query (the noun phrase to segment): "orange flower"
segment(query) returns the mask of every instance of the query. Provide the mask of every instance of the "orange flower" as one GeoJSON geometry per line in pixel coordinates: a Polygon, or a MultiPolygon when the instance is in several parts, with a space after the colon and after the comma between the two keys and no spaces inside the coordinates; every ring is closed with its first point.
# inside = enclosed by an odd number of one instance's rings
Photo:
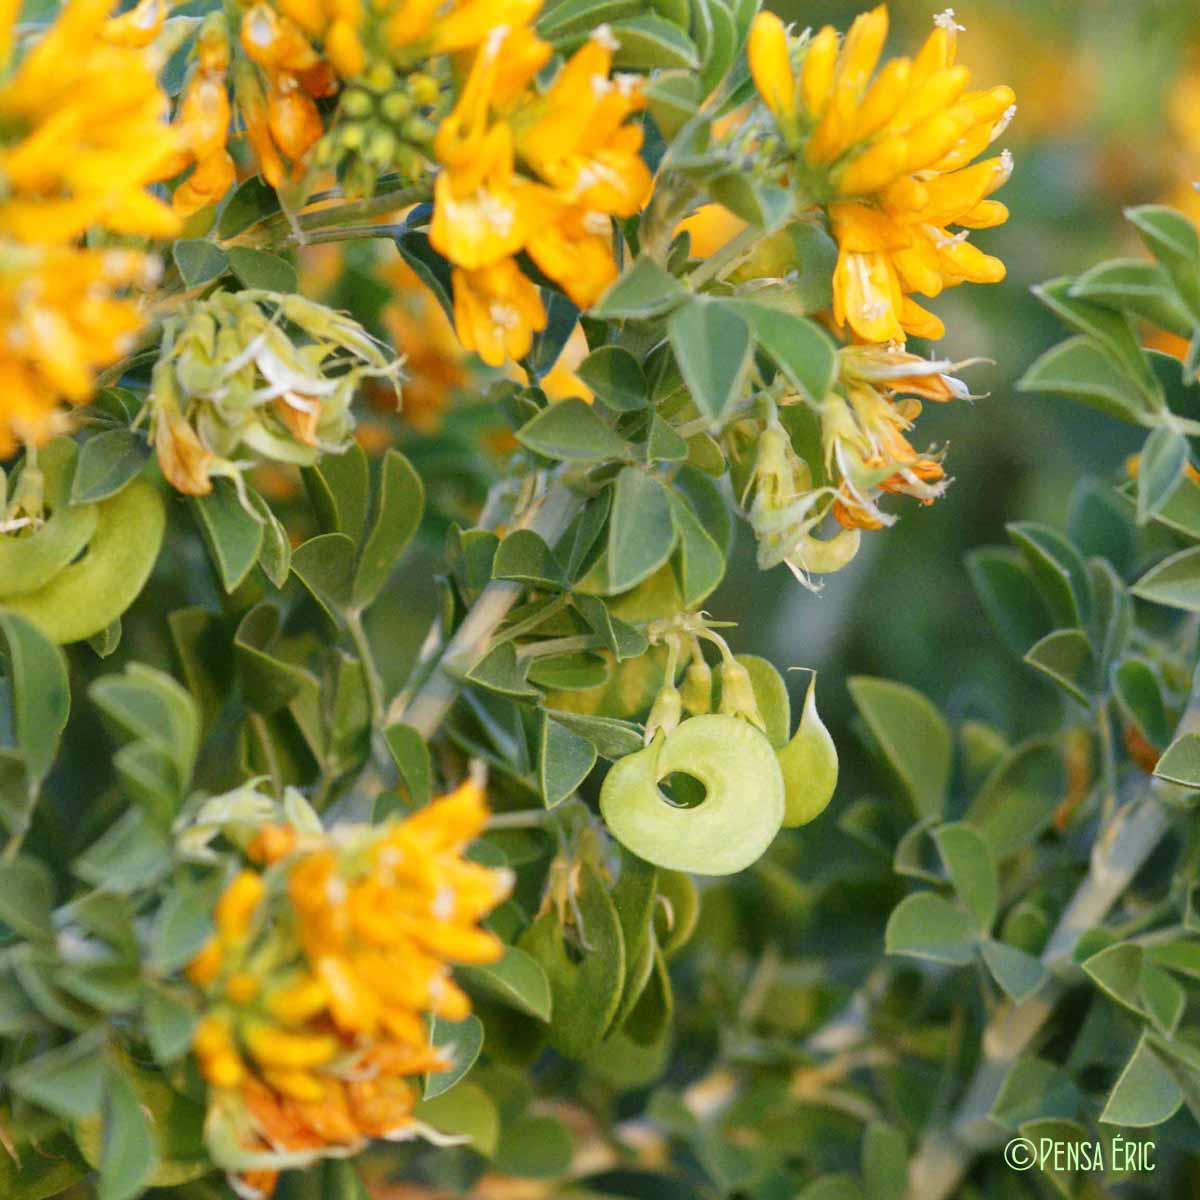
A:
{"type": "Polygon", "coordinates": [[[472,780],[409,817],[383,826],[340,827],[336,838],[283,825],[262,828],[247,853],[263,870],[243,869],[233,878],[216,907],[216,935],[189,967],[188,976],[202,992],[206,1008],[192,1046],[211,1089],[210,1152],[227,1169],[263,1172],[241,1182],[266,1193],[273,1186],[271,1153],[283,1155],[287,1163],[353,1149],[367,1138],[406,1136],[417,1094],[411,1078],[449,1065],[443,1053],[430,1045],[427,1016],[464,1020],[470,1004],[450,976],[451,963],[482,963],[499,958],[502,943],[478,923],[508,893],[509,877],[463,859],[464,846],[482,830],[487,814],[482,788],[472,780]]]}

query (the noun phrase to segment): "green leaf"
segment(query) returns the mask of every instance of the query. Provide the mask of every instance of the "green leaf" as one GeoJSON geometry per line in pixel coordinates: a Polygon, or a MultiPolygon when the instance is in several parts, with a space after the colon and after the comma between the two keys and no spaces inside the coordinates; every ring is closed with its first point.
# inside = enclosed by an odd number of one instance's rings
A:
{"type": "Polygon", "coordinates": [[[1172,742],[1155,766],[1154,773],[1156,777],[1181,786],[1200,789],[1200,735],[1189,733],[1181,736],[1172,742]]]}
{"type": "Polygon", "coordinates": [[[749,324],[735,304],[697,296],[672,315],[668,324],[668,333],[677,363],[693,400],[714,431],[720,428],[729,409],[742,398],[751,362],[752,338],[749,324]]]}
{"type": "Polygon", "coordinates": [[[1141,453],[1137,482],[1137,518],[1139,524],[1146,524],[1165,506],[1182,478],[1189,456],[1188,440],[1184,435],[1166,426],[1159,426],[1147,438],[1141,453]]]}
{"type": "Polygon", "coordinates": [[[1112,689],[1123,716],[1137,728],[1152,745],[1162,748],[1169,742],[1171,732],[1158,674],[1150,664],[1140,659],[1129,658],[1114,666],[1111,672],[1112,689]]]}
{"type": "Polygon", "coordinates": [[[514,946],[505,946],[504,956],[496,963],[479,966],[459,968],[457,974],[464,984],[542,1021],[549,1021],[551,1014],[551,998],[549,984],[541,965],[528,954],[514,946]]]}
{"type": "Polygon", "coordinates": [[[1018,1059],[1007,1073],[988,1116],[1002,1127],[1014,1132],[1030,1121],[1050,1119],[1070,1120],[1078,1115],[1080,1095],[1070,1076],[1057,1064],[1029,1055],[1018,1059]]]}
{"type": "Polygon", "coordinates": [[[248,493],[252,506],[262,522],[263,540],[258,562],[259,567],[274,586],[279,590],[286,584],[290,571],[291,545],[286,529],[262,496],[252,490],[248,493]]]}
{"type": "Polygon", "coordinates": [[[272,654],[271,649],[280,632],[281,612],[276,606],[264,601],[248,611],[241,621],[235,634],[233,645],[242,695],[248,707],[266,716],[287,706],[312,677],[307,671],[272,654]]]}
{"type": "Polygon", "coordinates": [[[612,32],[618,46],[612,62],[615,68],[647,71],[676,68],[697,69],[701,63],[694,43],[678,26],[654,14],[647,14],[621,20],[613,24],[612,32]]]}
{"type": "Polygon", "coordinates": [[[320,1200],[371,1200],[370,1194],[360,1178],[359,1169],[353,1160],[326,1159],[320,1166],[320,1200]]]}
{"type": "Polygon", "coordinates": [[[1104,1123],[1139,1128],[1162,1124],[1173,1116],[1183,1103],[1183,1093],[1174,1077],[1143,1035],[1112,1089],[1099,1120],[1104,1123]]]}
{"type": "Polygon", "coordinates": [[[812,321],[783,309],[752,302],[739,303],[739,309],[748,319],[757,344],[770,356],[791,383],[813,404],[821,404],[837,376],[837,354],[831,339],[812,321]]]}
{"type": "Polygon", "coordinates": [[[167,1065],[181,1059],[190,1048],[196,1022],[196,1014],[178,993],[156,983],[148,983],[144,989],[143,1018],[147,1039],[155,1059],[161,1065],[167,1065]]]}
{"type": "Polygon", "coordinates": [[[908,1171],[908,1156],[906,1140],[902,1132],[894,1126],[882,1121],[874,1121],[865,1130],[862,1147],[862,1167],[863,1181],[868,1200],[904,1200],[908,1171]]]}
{"type": "Polygon", "coordinates": [[[640,7],[639,0],[563,0],[540,13],[536,24],[537,32],[549,41],[556,43],[573,35],[589,35],[599,22],[611,22],[625,16],[635,15],[640,7]]]}
{"type": "Polygon", "coordinates": [[[74,863],[73,870],[78,877],[97,887],[124,894],[152,885],[164,876],[170,867],[172,855],[172,843],[160,827],[136,809],[131,809],[79,858],[74,863]]]}
{"type": "Polygon", "coordinates": [[[645,373],[640,363],[629,351],[620,346],[606,345],[591,352],[580,364],[576,372],[579,377],[607,407],[622,412],[635,411],[643,408],[648,404],[649,388],[645,373]]]}
{"type": "Polygon", "coordinates": [[[623,989],[626,966],[623,936],[617,913],[597,867],[586,859],[580,865],[575,901],[585,942],[580,942],[573,951],[566,945],[558,911],[552,906],[522,934],[518,946],[541,964],[551,990],[550,1044],[567,1057],[582,1058],[604,1035],[618,1006],[623,989]]]}
{"type": "Polygon", "coordinates": [[[1082,963],[1083,972],[1106,994],[1118,1003],[1140,1014],[1142,1010],[1140,988],[1144,962],[1144,952],[1135,943],[1121,942],[1109,946],[1088,956],[1082,963]]]}
{"type": "Polygon", "coordinates": [[[264,218],[280,211],[279,200],[276,191],[255,175],[241,183],[225,203],[219,221],[219,233],[222,238],[229,238],[243,231],[264,218]]]}
{"type": "Polygon", "coordinates": [[[620,276],[591,309],[590,316],[600,320],[647,319],[670,311],[688,299],[690,294],[685,285],[651,258],[639,258],[620,276]]]}
{"type": "Polygon", "coordinates": [[[99,677],[89,690],[90,699],[100,709],[116,738],[148,742],[169,757],[174,764],[177,784],[181,791],[189,781],[199,745],[199,729],[198,716],[190,694],[170,675],[133,662],[122,675],[111,674],[99,677]]]}
{"type": "Polygon", "coordinates": [[[227,252],[228,262],[234,273],[245,287],[283,294],[295,292],[298,286],[298,279],[295,267],[284,258],[266,251],[240,246],[231,246],[227,252]]]}
{"type": "Polygon", "coordinates": [[[624,592],[650,576],[668,559],[675,545],[676,529],[672,514],[670,494],[658,479],[634,467],[624,467],[617,477],[608,533],[608,589],[614,593],[624,592]]]}
{"type": "Polygon", "coordinates": [[[384,728],[384,739],[404,782],[416,805],[422,806],[428,803],[432,796],[433,788],[431,762],[427,744],[415,728],[401,723],[395,723],[384,728]]]}
{"type": "Polygon", "coordinates": [[[966,562],[970,578],[986,614],[1009,649],[1015,654],[1022,655],[1049,630],[1051,619],[1045,603],[1023,558],[1018,552],[1002,548],[985,548],[972,551],[967,555],[966,562]]]}
{"type": "Polygon", "coordinates": [[[12,1069],[8,1075],[8,1085],[15,1094],[67,1120],[80,1119],[94,1114],[100,1106],[104,1086],[105,1065],[101,1050],[102,1035],[97,1031],[88,1033],[67,1044],[46,1052],[12,1069]]]}
{"type": "Polygon", "coordinates": [[[608,717],[580,714],[556,710],[547,710],[548,714],[558,723],[586,738],[594,745],[600,755],[615,760],[640,750],[643,744],[640,728],[630,722],[608,717]]]}
{"type": "Polygon", "coordinates": [[[1097,556],[1107,559],[1122,577],[1132,568],[1135,551],[1136,532],[1125,502],[1106,481],[1093,478],[1083,478],[1072,489],[1067,525],[1068,536],[1086,560],[1097,556]]]}
{"type": "Polygon", "coordinates": [[[370,469],[365,453],[359,445],[354,444],[339,454],[325,454],[315,465],[302,469],[302,477],[323,533],[344,533],[356,544],[361,540],[370,507],[370,469]]]}
{"type": "Polygon", "coordinates": [[[701,523],[688,502],[674,492],[671,496],[673,518],[679,540],[677,576],[684,607],[690,611],[704,601],[724,578],[726,568],[725,555],[701,523]]]}
{"type": "Polygon", "coordinates": [[[965,823],[946,824],[934,831],[933,836],[949,877],[960,898],[973,915],[979,932],[987,934],[995,921],[999,900],[999,885],[996,865],[989,846],[976,829],[965,823]]]}
{"type": "Polygon", "coordinates": [[[1200,237],[1194,224],[1183,214],[1169,207],[1160,205],[1146,205],[1125,210],[1125,216],[1133,223],[1146,246],[1168,273],[1180,298],[1194,319],[1200,318],[1200,237]]]}
{"type": "Polygon", "coordinates": [[[291,569],[335,627],[342,622],[344,613],[352,606],[355,556],[354,542],[344,533],[327,533],[310,539],[297,547],[292,556],[291,569]]]}
{"type": "Polygon", "coordinates": [[[129,429],[113,429],[96,434],[83,443],[80,449],[71,486],[71,501],[73,505],[100,501],[114,495],[135,478],[148,460],[150,452],[143,438],[129,429]]]}
{"type": "Polygon", "coordinates": [[[229,260],[223,250],[213,242],[205,239],[179,239],[172,245],[172,255],[185,286],[189,289],[198,287],[222,275],[229,268],[229,260]]]}
{"type": "Polygon", "coordinates": [[[519,698],[535,698],[539,693],[528,683],[529,659],[518,659],[515,648],[511,642],[502,642],[493,649],[471,668],[466,676],[467,682],[494,692],[519,698]]]}
{"type": "Polygon", "coordinates": [[[39,1139],[35,1153],[23,1148],[19,1162],[7,1153],[0,1155],[0,1194],[8,1200],[48,1200],[66,1193],[88,1173],[88,1166],[81,1157],[71,1138],[64,1133],[58,1133],[39,1139]]]}
{"type": "Polygon", "coordinates": [[[1048,972],[1039,959],[1003,942],[987,940],[981,944],[981,955],[996,981],[1014,1003],[1020,1004],[1037,993],[1048,978],[1048,972]]]}
{"type": "Polygon", "coordinates": [[[969,808],[966,819],[981,832],[990,845],[998,862],[1038,837],[1049,825],[1066,789],[1065,771],[1059,751],[1048,741],[1032,740],[1016,747],[995,767],[969,808]]]}
{"type": "Polygon", "coordinates": [[[611,676],[611,663],[602,656],[588,652],[580,652],[561,655],[538,657],[531,661],[528,671],[528,679],[539,686],[553,691],[562,690],[582,691],[603,685],[611,676]]]}
{"type": "Polygon", "coordinates": [[[1129,312],[1160,328],[1185,337],[1190,336],[1193,322],[1174,290],[1169,276],[1161,264],[1137,259],[1118,259],[1102,263],[1090,269],[1074,281],[1069,294],[1129,312]]]}
{"type": "Polygon", "coordinates": [[[1049,677],[1083,705],[1089,706],[1096,697],[1099,687],[1097,665],[1087,634],[1081,629],[1061,629],[1048,634],[1032,647],[1024,657],[1025,662],[1049,677]]]}
{"type": "Polygon", "coordinates": [[[701,96],[700,85],[693,72],[683,70],[659,72],[647,79],[641,90],[649,112],[665,139],[671,140],[697,112],[701,96]]]}
{"type": "Polygon", "coordinates": [[[848,681],[851,696],[891,766],[897,774],[918,816],[938,815],[943,811],[952,762],[952,737],[947,723],[932,703],[915,689],[883,679],[859,676],[848,681]]]}
{"type": "Polygon", "coordinates": [[[48,869],[38,858],[18,857],[8,861],[0,861],[0,921],[21,937],[37,940],[53,940],[55,933],[52,915],[54,900],[54,881],[48,869]]]}
{"type": "Polygon", "coordinates": [[[545,808],[553,808],[574,793],[590,772],[597,759],[597,752],[592,743],[542,712],[542,733],[539,758],[539,782],[545,808]]]}
{"type": "Polygon", "coordinates": [[[242,584],[257,561],[263,543],[263,525],[242,506],[231,480],[221,478],[214,481],[213,491],[205,496],[193,498],[192,507],[226,593],[232,593],[242,584]]]}
{"type": "Polygon", "coordinates": [[[1162,407],[1162,397],[1131,323],[1124,314],[1109,307],[1089,302],[1072,294],[1072,279],[1062,277],[1036,286],[1032,289],[1035,295],[1064,321],[1102,346],[1115,360],[1155,407],[1162,407]]]}
{"type": "Polygon", "coordinates": [[[150,1120],[133,1085],[122,1071],[110,1067],[107,1076],[103,1107],[103,1135],[98,1193],[98,1200],[131,1200],[140,1195],[153,1176],[159,1162],[157,1143],[150,1120]]]}
{"type": "Polygon", "coordinates": [[[190,962],[203,947],[213,932],[213,891],[185,877],[174,884],[166,893],[154,918],[150,933],[149,962],[162,976],[169,976],[190,962]]]}
{"type": "Polygon", "coordinates": [[[451,1059],[451,1065],[444,1070],[426,1075],[423,1090],[423,1099],[431,1099],[451,1089],[468,1073],[478,1058],[484,1044],[484,1027],[476,1016],[468,1016],[464,1021],[454,1022],[435,1017],[431,1019],[431,1040],[433,1045],[451,1059]]]}
{"type": "Polygon", "coordinates": [[[41,634],[28,619],[0,608],[0,640],[7,659],[6,670],[12,693],[12,718],[16,747],[23,759],[32,795],[53,765],[70,710],[70,692],[66,665],[61,651],[41,634]]]}
{"type": "Polygon", "coordinates": [[[945,899],[931,892],[918,892],[905,898],[893,911],[887,924],[885,935],[885,949],[888,954],[902,954],[957,966],[968,964],[974,955],[975,939],[967,916],[945,899]]]}
{"type": "Polygon", "coordinates": [[[406,457],[398,451],[389,448],[381,466],[381,479],[375,520],[368,535],[355,571],[353,587],[353,602],[358,609],[366,608],[374,601],[398,559],[417,531],[424,511],[424,486],[419,476],[406,457]]]}
{"type": "Polygon", "coordinates": [[[563,1175],[570,1166],[574,1151],[574,1141],[570,1131],[562,1121],[551,1116],[525,1115],[504,1126],[496,1154],[496,1166],[499,1171],[525,1179],[550,1179],[563,1175]]]}
{"type": "Polygon", "coordinates": [[[1053,347],[1037,359],[1018,383],[1018,390],[1025,392],[1049,392],[1064,395],[1091,406],[1108,415],[1128,422],[1141,423],[1147,414],[1145,402],[1135,383],[1124,375],[1118,362],[1097,343],[1088,337],[1078,336],[1053,347]]]}
{"type": "Polygon", "coordinates": [[[1092,614],[1092,600],[1090,580],[1086,565],[1076,549],[1057,532],[1047,526],[1031,522],[1016,522],[1006,527],[1010,537],[1021,551],[1030,567],[1055,621],[1061,627],[1087,627],[1092,614]]]}
{"type": "Polygon", "coordinates": [[[1200,612],[1200,545],[1174,554],[1158,563],[1143,575],[1131,589],[1133,594],[1145,600],[1190,612],[1200,612]]]}
{"type": "Polygon", "coordinates": [[[518,441],[527,448],[547,458],[570,461],[601,461],[625,457],[629,453],[625,441],[606,424],[594,408],[578,397],[568,397],[560,401],[552,403],[527,422],[516,434],[518,441]]]}
{"type": "Polygon", "coordinates": [[[452,1090],[418,1104],[413,1114],[414,1118],[446,1135],[466,1138],[471,1148],[481,1155],[490,1156],[495,1152],[500,1130],[500,1118],[494,1101],[480,1086],[472,1082],[465,1082],[452,1090]]]}
{"type": "Polygon", "coordinates": [[[554,590],[566,588],[566,578],[561,565],[540,535],[530,529],[517,529],[504,538],[497,549],[493,562],[492,573],[494,578],[512,580],[536,587],[554,590]]]}

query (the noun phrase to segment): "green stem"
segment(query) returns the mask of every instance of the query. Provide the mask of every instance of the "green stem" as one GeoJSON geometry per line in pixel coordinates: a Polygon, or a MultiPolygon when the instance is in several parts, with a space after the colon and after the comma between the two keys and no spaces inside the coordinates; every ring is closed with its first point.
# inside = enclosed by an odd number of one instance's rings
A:
{"type": "Polygon", "coordinates": [[[363,625],[362,614],[357,608],[347,612],[346,622],[349,635],[363,668],[373,732],[382,733],[385,711],[382,679],[363,625]]]}
{"type": "Polygon", "coordinates": [[[764,236],[764,231],[756,226],[748,226],[692,271],[687,279],[694,290],[698,290],[705,284],[719,277],[721,273],[730,268],[760,239],[764,236]]]}
{"type": "Polygon", "coordinates": [[[304,243],[304,234],[337,226],[348,220],[357,220],[396,211],[430,199],[429,188],[424,185],[411,185],[390,191],[379,192],[371,197],[300,214],[296,219],[299,235],[292,228],[286,213],[275,213],[236,235],[218,243],[224,247],[236,245],[258,247],[304,243]],[[287,231],[281,239],[274,236],[281,227],[287,231]]]}
{"type": "Polygon", "coordinates": [[[559,637],[526,644],[517,648],[516,653],[518,660],[562,654],[593,649],[602,645],[601,641],[596,635],[583,634],[559,637]]]}
{"type": "MultiPolygon", "coordinates": [[[[494,580],[486,586],[445,648],[437,664],[407,705],[394,701],[387,711],[386,725],[402,720],[428,739],[435,733],[458,696],[462,679],[490,648],[493,635],[524,591],[524,585],[512,581],[494,580]]],[[[518,525],[536,532],[551,546],[558,541],[584,502],[584,497],[561,482],[556,482],[518,525]]]]}

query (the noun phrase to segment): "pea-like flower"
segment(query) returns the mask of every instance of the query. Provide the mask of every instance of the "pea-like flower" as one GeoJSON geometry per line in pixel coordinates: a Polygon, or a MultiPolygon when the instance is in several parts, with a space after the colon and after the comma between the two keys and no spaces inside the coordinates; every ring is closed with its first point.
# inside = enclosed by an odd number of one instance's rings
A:
{"type": "Polygon", "coordinates": [[[1002,224],[1008,209],[989,197],[1011,176],[1012,160],[1008,153],[970,165],[1005,130],[1015,110],[1013,91],[1006,86],[968,92],[969,71],[954,61],[958,26],[950,9],[936,18],[936,27],[915,58],[892,59],[876,72],[888,26],[887,9],[883,5],[858,17],[842,42],[830,26],[804,42],[793,38],[774,14],[757,15],[747,49],[758,92],[772,116],[783,145],[777,159],[798,193],[825,207],[840,251],[834,279],[834,318],[861,342],[902,342],[907,335],[938,339],[945,332],[941,321],[911,297],[933,297],[962,282],[993,283],[1004,279],[1004,264],[968,242],[968,231],[1002,224]]]}
{"type": "Polygon", "coordinates": [[[472,779],[407,818],[376,826],[339,826],[329,832],[282,823],[263,827],[246,848],[248,863],[228,882],[215,910],[215,934],[188,967],[189,978],[202,995],[204,1009],[192,1046],[210,1090],[207,1138],[214,1162],[239,1175],[239,1191],[269,1196],[278,1169],[352,1151],[371,1138],[405,1139],[423,1131],[411,1118],[418,1095],[412,1077],[449,1067],[448,1056],[430,1043],[429,1016],[461,1021],[470,1013],[469,1001],[451,977],[451,964],[493,962],[502,953],[501,941],[478,922],[508,894],[510,874],[467,861],[462,852],[483,827],[488,814],[482,787],[472,779]]]}
{"type": "Polygon", "coordinates": [[[136,304],[122,293],[157,280],[157,260],[140,250],[104,248],[104,234],[160,238],[176,234],[179,220],[148,188],[170,173],[177,138],[166,122],[167,100],[155,79],[156,58],[144,49],[163,13],[147,5],[110,20],[111,0],[70,0],[47,31],[14,62],[14,8],[0,26],[0,61],[8,70],[0,94],[0,456],[9,456],[18,443],[38,444],[65,427],[61,403],[84,404],[91,398],[96,372],[126,354],[144,321],[136,304]],[[77,244],[84,233],[94,234],[95,244],[85,249],[77,244]]]}
{"type": "Polygon", "coordinates": [[[628,120],[644,105],[636,79],[611,75],[615,40],[603,26],[566,62],[543,93],[532,86],[534,76],[550,57],[550,48],[528,29],[500,27],[476,52],[469,76],[456,105],[439,127],[433,148],[442,168],[437,180],[430,240],[454,266],[456,325],[461,339],[491,366],[524,356],[547,318],[536,288],[521,272],[515,257],[522,251],[582,309],[591,306],[618,274],[611,248],[611,218],[631,216],[640,209],[650,189],[650,173],[641,156],[642,128],[628,120]]]}

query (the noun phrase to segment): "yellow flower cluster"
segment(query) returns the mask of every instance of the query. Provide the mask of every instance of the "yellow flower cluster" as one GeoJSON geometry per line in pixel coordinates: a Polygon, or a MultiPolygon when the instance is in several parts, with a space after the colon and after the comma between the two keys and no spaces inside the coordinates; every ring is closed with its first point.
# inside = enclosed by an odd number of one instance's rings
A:
{"type": "Polygon", "coordinates": [[[246,1173],[243,1185],[269,1195],[277,1163],[347,1152],[367,1139],[408,1137],[417,1091],[410,1078],[450,1065],[430,1043],[428,1015],[459,1021],[469,1014],[469,1000],[450,977],[450,963],[486,963],[501,956],[502,942],[477,924],[509,891],[508,875],[464,860],[462,850],[482,829],[488,815],[482,787],[470,780],[406,819],[383,825],[340,827],[328,833],[303,833],[288,825],[266,826],[252,842],[247,855],[264,869],[243,869],[226,888],[215,910],[215,935],[188,967],[188,976],[204,995],[206,1009],[194,1036],[193,1049],[211,1089],[210,1150],[218,1164],[246,1173]],[[233,1128],[235,1151],[219,1139],[233,1128]]]}
{"type": "Polygon", "coordinates": [[[441,124],[433,148],[442,168],[437,180],[430,241],[452,263],[456,327],[463,344],[492,366],[524,356],[547,318],[536,286],[521,270],[515,257],[522,251],[581,308],[589,307],[618,274],[611,247],[611,220],[636,214],[647,197],[652,180],[641,155],[642,129],[628,120],[644,104],[636,80],[611,73],[615,41],[603,26],[564,64],[552,84],[541,94],[530,87],[534,77],[550,58],[551,48],[525,25],[497,26],[477,52],[455,108],[441,124]]]}
{"type": "Polygon", "coordinates": [[[969,244],[967,230],[992,227],[1007,220],[1007,208],[988,197],[1008,180],[1013,166],[1008,153],[970,165],[1005,129],[1015,108],[1012,90],[1004,86],[968,92],[969,71],[955,62],[957,27],[951,9],[937,18],[935,29],[915,58],[892,58],[876,73],[888,26],[886,6],[858,16],[842,42],[830,26],[798,46],[775,15],[761,12],[752,25],[748,48],[752,76],[788,151],[790,178],[799,191],[825,206],[840,250],[834,280],[834,317],[861,342],[902,342],[907,335],[938,339],[945,332],[942,322],[912,299],[914,294],[930,297],[963,282],[996,283],[1004,277],[1004,263],[969,244]]]}
{"type": "Polygon", "coordinates": [[[153,277],[155,262],[133,250],[80,249],[76,243],[85,232],[105,230],[114,234],[161,238],[177,233],[178,219],[146,186],[169,175],[176,142],[166,122],[167,103],[139,34],[146,10],[109,21],[112,0],[71,0],[48,30],[14,66],[15,5],[0,18],[0,64],[9,68],[0,91],[0,313],[4,338],[0,358],[0,457],[11,454],[17,442],[39,443],[59,428],[59,402],[84,403],[92,392],[95,372],[124,354],[142,321],[135,305],[114,293],[153,277]]]}

